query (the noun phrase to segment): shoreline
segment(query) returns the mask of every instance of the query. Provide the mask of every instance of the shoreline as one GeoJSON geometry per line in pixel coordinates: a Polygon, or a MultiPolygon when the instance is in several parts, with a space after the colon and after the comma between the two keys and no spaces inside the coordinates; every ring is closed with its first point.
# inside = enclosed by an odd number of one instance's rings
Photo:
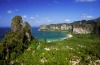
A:
{"type": "MultiPolygon", "coordinates": [[[[71,34],[67,34],[66,37],[65,37],[58,39],[53,40],[55,39],[51,39],[47,40],[47,43],[60,40],[61,41],[66,40],[64,39],[72,38],[74,36],[71,34]]],[[[42,39],[42,41],[43,41],[43,40],[42,39]]]]}
{"type": "Polygon", "coordinates": [[[61,39],[61,41],[69,38],[72,38],[74,36],[71,34],[67,34],[67,37],[61,39]]]}

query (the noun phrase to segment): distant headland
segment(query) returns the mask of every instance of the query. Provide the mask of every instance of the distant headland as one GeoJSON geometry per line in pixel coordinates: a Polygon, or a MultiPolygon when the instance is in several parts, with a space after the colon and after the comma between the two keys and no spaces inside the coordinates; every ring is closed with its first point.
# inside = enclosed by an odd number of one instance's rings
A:
{"type": "Polygon", "coordinates": [[[96,34],[100,34],[100,17],[92,20],[88,20],[74,21],[74,22],[69,24],[67,23],[55,24],[45,25],[41,25],[39,29],[39,31],[67,31],[68,33],[81,34],[86,34],[91,33],[96,34]]]}

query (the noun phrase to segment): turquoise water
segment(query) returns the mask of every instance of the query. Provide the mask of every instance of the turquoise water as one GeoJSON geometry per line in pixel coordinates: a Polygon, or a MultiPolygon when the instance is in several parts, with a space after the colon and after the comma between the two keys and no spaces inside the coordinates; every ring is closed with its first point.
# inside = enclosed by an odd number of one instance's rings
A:
{"type": "MultiPolygon", "coordinates": [[[[34,27],[33,29],[32,27],[32,34],[33,36],[38,38],[40,40],[44,40],[46,38],[47,41],[52,41],[61,39],[67,37],[67,34],[62,32],[44,32],[38,31],[39,28],[38,27],[34,27]]],[[[0,41],[3,37],[4,38],[6,32],[9,31],[10,31],[10,27],[3,27],[1,28],[0,29],[0,41]]]]}
{"type": "Polygon", "coordinates": [[[44,40],[46,38],[47,41],[52,41],[61,39],[67,37],[67,34],[63,32],[56,32],[44,31],[38,31],[38,28],[32,28],[32,32],[33,36],[37,37],[39,40],[44,40]]]}

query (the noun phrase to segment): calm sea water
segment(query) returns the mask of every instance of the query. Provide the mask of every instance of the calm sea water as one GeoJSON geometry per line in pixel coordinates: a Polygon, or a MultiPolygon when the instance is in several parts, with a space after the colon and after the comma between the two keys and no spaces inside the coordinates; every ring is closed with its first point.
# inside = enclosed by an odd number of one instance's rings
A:
{"type": "Polygon", "coordinates": [[[6,32],[11,30],[10,27],[0,27],[0,41],[3,37],[4,39],[4,37],[6,33],[6,32]]]}
{"type": "MultiPolygon", "coordinates": [[[[44,40],[45,37],[47,41],[57,40],[63,38],[67,36],[65,33],[61,32],[49,32],[45,31],[47,32],[39,31],[38,32],[38,27],[33,27],[32,30],[32,34],[35,38],[36,37],[40,40],[44,40]]],[[[0,39],[2,39],[5,35],[6,32],[11,30],[9,29],[11,28],[6,27],[2,27],[1,29],[0,27],[0,39]]]]}

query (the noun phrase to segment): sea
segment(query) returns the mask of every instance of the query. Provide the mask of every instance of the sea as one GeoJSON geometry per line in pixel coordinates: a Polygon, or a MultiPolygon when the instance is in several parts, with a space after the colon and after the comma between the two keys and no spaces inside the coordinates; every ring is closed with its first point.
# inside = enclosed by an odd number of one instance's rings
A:
{"type": "MultiPolygon", "coordinates": [[[[61,31],[57,32],[59,31],[54,32],[50,31],[38,31],[39,27],[32,27],[32,33],[33,37],[34,37],[42,41],[44,41],[46,39],[48,41],[52,41],[59,40],[63,38],[66,38],[67,36],[68,35],[64,32],[59,32],[61,31]]],[[[0,40],[3,39],[6,33],[6,32],[11,31],[11,28],[9,27],[0,27],[0,40]]]]}

